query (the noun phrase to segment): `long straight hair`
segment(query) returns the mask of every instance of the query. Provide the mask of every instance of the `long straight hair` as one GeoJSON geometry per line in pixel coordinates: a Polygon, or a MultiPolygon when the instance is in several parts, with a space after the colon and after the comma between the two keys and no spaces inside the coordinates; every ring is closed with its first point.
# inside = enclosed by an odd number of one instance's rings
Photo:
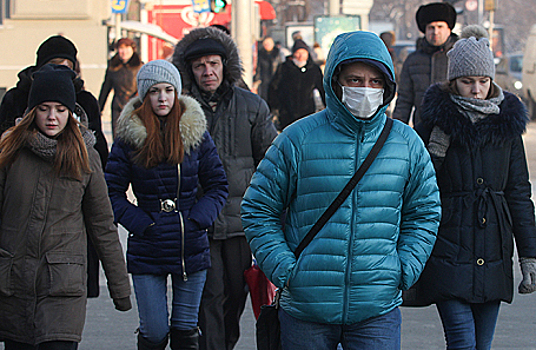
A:
{"type": "Polygon", "coordinates": [[[154,112],[151,105],[150,99],[147,94],[140,107],[133,111],[142,121],[146,129],[147,136],[144,143],[140,149],[138,149],[133,159],[135,163],[146,168],[154,167],[163,162],[175,165],[179,164],[183,161],[184,155],[184,149],[180,127],[180,121],[184,111],[185,107],[175,92],[174,103],[172,108],[169,113],[165,118],[165,124],[163,132],[161,132],[161,123],[159,118],[154,112]]]}
{"type": "MultiPolygon", "coordinates": [[[[90,173],[91,171],[87,149],[81,133],[80,128],[85,128],[73,116],[72,112],[68,111],[69,115],[67,123],[65,127],[55,138],[58,142],[53,164],[53,170],[57,175],[64,174],[79,180],[82,178],[82,173],[90,173]]],[[[0,168],[11,165],[17,158],[21,149],[27,145],[35,137],[39,130],[35,122],[37,105],[26,115],[18,125],[8,129],[0,141],[0,168]]]]}

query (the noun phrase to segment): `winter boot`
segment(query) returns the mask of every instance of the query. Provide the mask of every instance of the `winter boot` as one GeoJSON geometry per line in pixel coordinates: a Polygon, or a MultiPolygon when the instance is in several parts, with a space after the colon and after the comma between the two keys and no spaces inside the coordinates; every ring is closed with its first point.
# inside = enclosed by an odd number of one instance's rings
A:
{"type": "Polygon", "coordinates": [[[138,350],[165,350],[168,343],[168,339],[167,335],[166,337],[162,342],[158,343],[154,343],[150,342],[139,333],[138,334],[138,350]]]}
{"type": "Polygon", "coordinates": [[[185,330],[171,329],[171,350],[199,350],[199,328],[193,328],[195,329],[185,330]]]}

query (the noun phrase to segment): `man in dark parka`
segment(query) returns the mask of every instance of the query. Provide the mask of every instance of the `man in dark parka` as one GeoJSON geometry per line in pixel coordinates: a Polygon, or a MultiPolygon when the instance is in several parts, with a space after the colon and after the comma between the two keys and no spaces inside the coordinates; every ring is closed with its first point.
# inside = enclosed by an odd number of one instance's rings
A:
{"type": "Polygon", "coordinates": [[[200,349],[220,350],[232,350],[239,338],[240,317],[244,309],[247,295],[247,288],[243,272],[251,266],[251,252],[241,223],[240,206],[245,191],[255,170],[277,133],[271,119],[270,111],[265,101],[257,95],[237,86],[240,82],[243,69],[239,58],[237,45],[228,34],[216,28],[195,28],[178,43],[173,54],[172,63],[177,66],[181,74],[184,92],[194,97],[201,105],[206,116],[208,129],[215,143],[227,176],[229,187],[229,195],[225,206],[209,231],[209,240],[212,265],[209,269],[199,312],[199,323],[201,330],[200,349]]]}
{"type": "Polygon", "coordinates": [[[393,113],[393,118],[398,119],[408,124],[413,114],[413,125],[417,125],[420,120],[420,107],[426,89],[433,84],[447,79],[448,59],[446,53],[450,50],[458,38],[456,34],[451,32],[456,23],[456,11],[450,4],[442,2],[421,5],[416,14],[416,19],[420,31],[425,34],[425,38],[419,38],[417,42],[417,50],[409,55],[404,63],[400,73],[398,95],[393,113]]]}

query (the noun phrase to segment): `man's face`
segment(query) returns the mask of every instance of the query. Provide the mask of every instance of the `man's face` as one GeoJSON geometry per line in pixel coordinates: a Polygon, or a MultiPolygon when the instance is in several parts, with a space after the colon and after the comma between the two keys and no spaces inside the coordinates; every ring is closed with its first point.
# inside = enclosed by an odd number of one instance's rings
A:
{"type": "Polygon", "coordinates": [[[356,62],[344,65],[339,75],[338,81],[341,86],[356,87],[361,87],[376,88],[380,89],[384,87],[385,83],[384,75],[376,68],[361,62],[356,62]]]}
{"type": "Polygon", "coordinates": [[[119,57],[124,63],[128,62],[133,55],[134,51],[132,47],[133,46],[125,45],[120,45],[118,48],[118,53],[119,57]]]}
{"type": "Polygon", "coordinates": [[[271,52],[273,50],[274,46],[274,42],[272,38],[267,38],[263,41],[263,45],[264,49],[268,52],[271,52]]]}
{"type": "Polygon", "coordinates": [[[295,59],[298,61],[302,62],[307,61],[307,60],[309,56],[309,52],[305,49],[304,48],[300,48],[294,52],[293,57],[295,59]]]}
{"type": "Polygon", "coordinates": [[[447,23],[443,21],[430,22],[432,23],[427,24],[425,32],[425,37],[428,43],[433,46],[440,46],[444,44],[450,36],[451,32],[450,28],[449,28],[447,23]]]}
{"type": "Polygon", "coordinates": [[[192,60],[192,70],[196,82],[200,89],[204,91],[214,93],[222,83],[223,79],[223,64],[221,56],[217,55],[208,55],[192,60]]]}

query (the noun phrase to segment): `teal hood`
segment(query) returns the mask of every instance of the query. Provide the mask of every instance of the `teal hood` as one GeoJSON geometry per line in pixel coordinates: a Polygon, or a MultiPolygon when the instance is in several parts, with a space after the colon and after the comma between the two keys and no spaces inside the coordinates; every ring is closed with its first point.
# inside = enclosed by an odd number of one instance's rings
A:
{"type": "Polygon", "coordinates": [[[340,112],[343,110],[350,113],[335,94],[332,85],[333,78],[336,78],[337,68],[342,62],[349,60],[360,59],[373,60],[384,66],[390,74],[386,78],[387,83],[385,88],[384,97],[384,103],[380,111],[382,114],[395,96],[396,88],[394,69],[391,57],[383,41],[374,33],[362,31],[342,33],[336,37],[330,49],[327,59],[325,68],[323,84],[326,95],[326,104],[328,108],[335,112],[340,112]]]}

